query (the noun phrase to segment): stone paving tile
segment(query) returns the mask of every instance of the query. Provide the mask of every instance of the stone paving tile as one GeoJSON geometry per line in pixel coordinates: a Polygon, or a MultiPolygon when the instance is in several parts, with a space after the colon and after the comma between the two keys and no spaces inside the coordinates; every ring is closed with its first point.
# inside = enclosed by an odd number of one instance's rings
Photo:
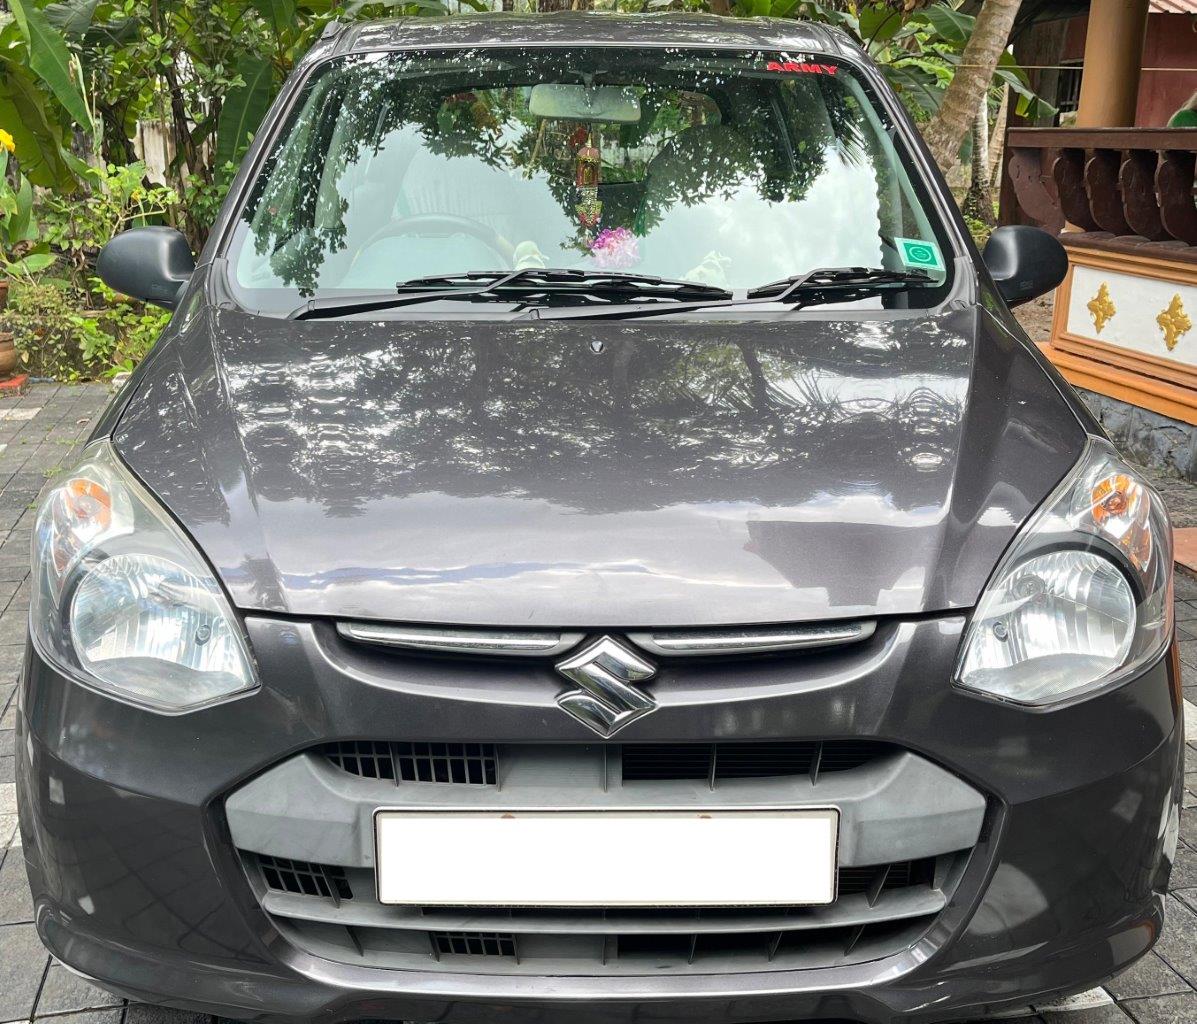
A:
{"type": "Polygon", "coordinates": [[[1109,983],[1106,988],[1117,1001],[1191,992],[1188,984],[1153,951],[1109,983]]]}
{"type": "Polygon", "coordinates": [[[34,1012],[35,1017],[72,1013],[85,1010],[96,1010],[124,1006],[124,1000],[93,985],[55,961],[51,964],[44,981],[34,1012]]]}
{"type": "Polygon", "coordinates": [[[1044,1024],[1133,1024],[1132,1020],[1120,1006],[1112,1002],[1102,1006],[1075,1010],[1055,1011],[1045,1011],[1041,1015],[1044,1024]]]}
{"type": "Polygon", "coordinates": [[[1177,858],[1170,883],[1170,889],[1179,895],[1190,891],[1195,899],[1186,898],[1186,902],[1197,906],[1197,852],[1182,842],[1177,850],[1177,858]]]}
{"type": "Polygon", "coordinates": [[[49,958],[32,924],[0,926],[0,1021],[12,1021],[30,1018],[39,992],[49,958]]]}
{"type": "Polygon", "coordinates": [[[1177,896],[1169,896],[1166,907],[1166,926],[1154,950],[1165,963],[1191,986],[1197,984],[1197,914],[1177,896]]]}
{"type": "Polygon", "coordinates": [[[138,1003],[129,1003],[127,1010],[124,1024],[210,1024],[212,1018],[207,1015],[196,1014],[164,1007],[138,1003]]]}
{"type": "Polygon", "coordinates": [[[1197,993],[1190,992],[1185,994],[1165,995],[1153,998],[1131,1000],[1122,1004],[1136,1024],[1194,1024],[1197,1020],[1197,993]]]}
{"type": "Polygon", "coordinates": [[[108,1009],[100,1010],[93,1010],[48,1016],[38,1016],[37,1020],[46,1020],[48,1024],[121,1024],[124,1013],[123,1005],[108,1009]]]}
{"type": "Polygon", "coordinates": [[[34,919],[34,912],[25,869],[24,859],[19,850],[0,851],[0,895],[0,925],[32,923],[34,919]]]}

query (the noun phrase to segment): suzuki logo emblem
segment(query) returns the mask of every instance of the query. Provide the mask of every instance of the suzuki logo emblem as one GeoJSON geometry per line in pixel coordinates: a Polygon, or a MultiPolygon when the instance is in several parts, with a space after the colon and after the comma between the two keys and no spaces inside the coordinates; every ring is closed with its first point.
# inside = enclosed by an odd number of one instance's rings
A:
{"type": "Polygon", "coordinates": [[[609,636],[604,636],[567,660],[557,663],[556,670],[581,688],[558,697],[559,707],[602,736],[608,737],[634,720],[654,710],[656,705],[652,698],[633,684],[652,677],[657,672],[653,665],[609,636]]]}

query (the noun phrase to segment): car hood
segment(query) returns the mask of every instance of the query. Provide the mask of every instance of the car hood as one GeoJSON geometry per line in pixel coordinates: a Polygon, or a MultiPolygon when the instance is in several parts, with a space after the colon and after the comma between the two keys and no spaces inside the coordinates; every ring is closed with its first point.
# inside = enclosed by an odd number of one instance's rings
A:
{"type": "Polygon", "coordinates": [[[425,623],[597,627],[747,624],[925,612],[971,606],[1014,532],[1075,461],[1083,445],[1083,428],[1031,350],[975,307],[939,315],[756,322],[287,321],[207,308],[184,322],[152,357],[113,433],[117,452],[195,538],[240,609],[425,623]]]}

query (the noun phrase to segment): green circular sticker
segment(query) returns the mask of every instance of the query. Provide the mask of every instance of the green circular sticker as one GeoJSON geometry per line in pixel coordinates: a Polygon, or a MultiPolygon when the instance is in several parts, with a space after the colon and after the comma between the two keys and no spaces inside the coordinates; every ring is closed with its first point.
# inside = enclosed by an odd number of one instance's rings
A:
{"type": "Polygon", "coordinates": [[[904,264],[909,267],[924,269],[943,270],[943,265],[938,247],[935,243],[918,239],[895,238],[904,264]]]}

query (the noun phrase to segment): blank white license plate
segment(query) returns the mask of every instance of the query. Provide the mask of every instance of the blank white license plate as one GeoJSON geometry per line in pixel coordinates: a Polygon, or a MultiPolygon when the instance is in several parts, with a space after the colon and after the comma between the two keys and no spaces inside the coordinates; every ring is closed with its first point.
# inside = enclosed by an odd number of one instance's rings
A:
{"type": "Polygon", "coordinates": [[[797,811],[457,812],[380,810],[376,814],[377,885],[380,903],[407,905],[545,906],[656,906],[825,905],[835,900],[837,810],[797,811]]]}

